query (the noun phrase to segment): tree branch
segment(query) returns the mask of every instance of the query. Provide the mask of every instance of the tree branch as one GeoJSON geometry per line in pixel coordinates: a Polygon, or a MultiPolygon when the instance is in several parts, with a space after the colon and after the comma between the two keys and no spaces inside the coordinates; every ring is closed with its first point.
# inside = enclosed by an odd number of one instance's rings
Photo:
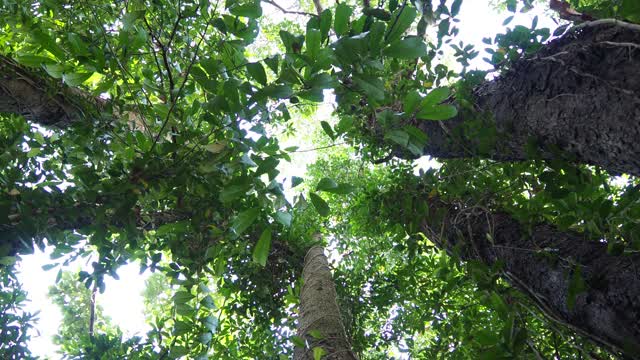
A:
{"type": "Polygon", "coordinates": [[[298,11],[291,11],[287,10],[278,4],[274,1],[270,0],[262,0],[262,1],[271,5],[275,7],[282,12],[286,14],[302,15],[307,16],[318,16],[318,15],[310,13],[298,11]]]}

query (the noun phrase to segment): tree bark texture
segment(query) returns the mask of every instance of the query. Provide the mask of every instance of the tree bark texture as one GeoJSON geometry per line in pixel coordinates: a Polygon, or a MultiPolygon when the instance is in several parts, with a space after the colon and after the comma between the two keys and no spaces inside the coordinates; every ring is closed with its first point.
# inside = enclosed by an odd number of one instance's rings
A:
{"type": "Polygon", "coordinates": [[[72,195],[61,193],[52,193],[42,190],[34,190],[22,189],[21,194],[14,196],[3,194],[0,198],[0,256],[9,256],[32,253],[34,244],[53,232],[80,230],[92,226],[112,226],[123,228],[129,226],[141,230],[152,230],[164,224],[188,219],[192,216],[191,212],[171,210],[141,213],[134,207],[128,210],[128,215],[115,216],[116,210],[103,203],[95,203],[75,202],[72,195]]]}
{"type": "Polygon", "coordinates": [[[26,120],[43,125],[64,128],[74,122],[87,119],[88,114],[102,108],[106,102],[80,90],[63,85],[61,81],[56,81],[40,70],[31,69],[20,65],[6,56],[0,55],[0,113],[10,113],[24,116],[26,120]]]}
{"type": "Polygon", "coordinates": [[[518,61],[503,75],[476,88],[471,99],[477,111],[462,110],[456,118],[443,121],[416,120],[411,124],[418,127],[429,137],[423,153],[438,158],[455,158],[481,156],[500,161],[517,161],[529,159],[532,154],[526,150],[534,143],[542,159],[555,159],[561,156],[571,161],[599,166],[611,173],[624,173],[640,175],[640,65],[640,26],[612,20],[604,20],[584,24],[571,30],[562,37],[549,43],[535,55],[518,61]],[[478,112],[486,115],[482,127],[493,126],[498,134],[486,149],[480,143],[483,136],[469,128],[470,119],[477,118],[478,112]]]}
{"type": "Polygon", "coordinates": [[[314,246],[306,253],[303,271],[303,284],[300,294],[300,311],[298,321],[298,336],[307,342],[306,348],[296,347],[294,354],[294,360],[314,360],[314,348],[320,347],[325,350],[322,359],[331,360],[356,360],[357,358],[352,351],[344,329],[339,308],[337,303],[335,286],[326,256],[322,247],[314,246]]]}
{"type": "Polygon", "coordinates": [[[585,336],[613,351],[634,358],[640,357],[640,254],[614,256],[607,253],[607,243],[590,240],[583,234],[571,231],[562,231],[549,224],[536,224],[528,229],[507,213],[490,211],[480,207],[466,207],[460,204],[446,203],[433,198],[430,202],[430,219],[425,219],[421,227],[427,237],[449,252],[458,254],[463,260],[477,260],[490,266],[499,261],[503,264],[503,275],[510,283],[524,292],[552,319],[570,327],[585,336]],[[586,289],[574,296],[575,305],[570,308],[569,304],[571,296],[570,288],[575,271],[580,271],[586,289]]]}

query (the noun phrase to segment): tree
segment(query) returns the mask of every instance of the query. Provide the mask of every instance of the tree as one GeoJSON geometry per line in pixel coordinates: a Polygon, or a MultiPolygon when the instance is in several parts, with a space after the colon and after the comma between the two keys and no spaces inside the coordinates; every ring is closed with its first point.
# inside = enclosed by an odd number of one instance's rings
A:
{"type": "Polygon", "coordinates": [[[298,337],[303,343],[295,349],[294,359],[312,359],[326,355],[326,359],[357,359],[353,353],[342,323],[341,314],[337,302],[335,287],[323,247],[312,247],[305,256],[305,264],[303,268],[303,284],[300,294],[300,313],[298,323],[298,337]]]}
{"type": "MultiPolygon", "coordinates": [[[[549,43],[550,30],[518,25],[486,41],[497,76],[487,81],[486,72],[468,71],[469,61],[480,53],[472,47],[454,43],[462,1],[349,5],[315,3],[305,19],[270,24],[259,1],[134,1],[115,3],[96,0],[68,6],[52,2],[16,1],[0,9],[6,24],[0,45],[1,183],[0,205],[4,264],[37,246],[54,245],[54,258],[96,253],[93,271],[80,277],[86,287],[101,290],[120,264],[137,260],[145,270],[164,272],[174,287],[171,310],[157,318],[147,342],[128,349],[141,357],[214,356],[268,358],[292,353],[293,306],[297,305],[304,254],[324,237],[332,247],[350,255],[336,277],[348,335],[357,354],[383,358],[396,348],[450,353],[455,357],[575,356],[605,356],[599,346],[615,355],[634,357],[640,345],[639,311],[640,280],[635,269],[640,247],[636,178],[623,188],[616,186],[612,174],[638,175],[636,73],[640,10],[633,1],[561,2],[561,14],[616,17],[628,20],[599,20],[557,30],[549,43]],[[307,178],[279,179],[280,165],[299,150],[280,146],[279,135],[307,122],[328,89],[336,93],[336,123],[318,122],[324,134],[318,146],[328,150],[342,141],[358,151],[326,160],[307,178]],[[443,166],[415,176],[408,160],[425,154],[438,158],[443,166]],[[450,49],[463,71],[448,68],[440,55],[450,49]],[[370,338],[380,327],[373,314],[386,321],[381,339],[370,338]],[[349,158],[362,159],[356,174],[346,171],[355,164],[349,158]],[[294,200],[284,194],[302,183],[294,200]],[[418,291],[415,284],[428,284],[430,291],[418,291]],[[556,324],[542,320],[536,306],[556,324]],[[275,46],[258,49],[261,41],[275,46]]],[[[532,2],[507,0],[506,11],[530,8],[532,2]]]]}
{"type": "Polygon", "coordinates": [[[63,321],[58,332],[53,338],[53,342],[60,347],[60,352],[67,358],[75,359],[88,358],[101,358],[105,357],[115,358],[124,356],[137,344],[136,337],[126,341],[122,340],[123,335],[120,329],[112,324],[110,318],[104,315],[102,307],[96,303],[96,288],[90,289],[86,288],[83,283],[78,280],[78,273],[71,271],[63,271],[59,282],[49,288],[48,295],[52,302],[60,308],[63,316],[63,321]]]}

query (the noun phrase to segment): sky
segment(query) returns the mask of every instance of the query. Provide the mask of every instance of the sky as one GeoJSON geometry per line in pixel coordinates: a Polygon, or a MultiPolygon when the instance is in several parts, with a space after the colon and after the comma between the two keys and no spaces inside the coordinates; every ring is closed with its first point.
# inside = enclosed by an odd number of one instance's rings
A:
{"type": "MultiPolygon", "coordinates": [[[[22,257],[19,276],[30,300],[26,310],[33,312],[40,311],[39,318],[32,333],[30,347],[34,355],[54,359],[61,358],[56,353],[56,348],[51,341],[51,337],[56,333],[61,320],[60,310],[48,300],[46,295],[50,285],[54,284],[58,268],[44,272],[41,266],[52,263],[47,252],[41,252],[37,250],[35,254],[22,257]]],[[[105,277],[106,289],[105,294],[99,294],[96,301],[104,308],[104,312],[128,336],[136,334],[143,335],[149,328],[144,321],[142,290],[149,273],[139,274],[139,265],[134,263],[121,267],[117,272],[121,280],[115,280],[109,277],[105,277]]],[[[488,0],[465,0],[462,5],[459,20],[460,33],[455,42],[461,40],[466,44],[473,44],[481,53],[472,63],[471,68],[490,69],[492,66],[483,61],[482,57],[486,56],[482,39],[504,31],[503,21],[509,14],[498,14],[489,4],[488,0]]],[[[281,168],[281,177],[303,174],[306,165],[314,161],[317,154],[314,152],[292,153],[293,162],[281,168]]],[[[536,8],[525,14],[518,13],[508,27],[512,27],[519,24],[529,27],[534,16],[539,15],[538,27],[548,27],[553,30],[557,25],[542,12],[540,8],[536,8]]],[[[329,100],[316,115],[317,119],[329,117],[332,107],[329,100]]],[[[273,6],[263,3],[264,16],[283,16],[273,6]]],[[[286,141],[283,147],[298,145],[302,149],[311,148],[313,144],[300,144],[298,138],[286,141]]],[[[416,161],[417,166],[425,168],[431,165],[428,158],[424,157],[416,161]]],[[[87,266],[82,262],[71,264],[70,269],[78,269],[87,266]]],[[[278,2],[285,8],[291,8],[292,0],[278,2]]]]}

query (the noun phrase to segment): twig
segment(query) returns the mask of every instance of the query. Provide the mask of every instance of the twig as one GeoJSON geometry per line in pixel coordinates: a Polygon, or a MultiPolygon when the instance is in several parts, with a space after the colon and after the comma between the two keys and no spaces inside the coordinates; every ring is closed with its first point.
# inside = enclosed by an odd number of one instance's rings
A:
{"type": "Polygon", "coordinates": [[[262,1],[271,5],[275,7],[279,10],[286,14],[289,14],[302,15],[315,17],[319,15],[306,12],[296,11],[291,11],[287,10],[273,1],[271,0],[262,0],[262,1]]]}
{"type": "Polygon", "coordinates": [[[291,151],[291,153],[298,153],[315,151],[329,148],[346,144],[346,142],[341,142],[339,143],[335,143],[331,145],[324,146],[313,148],[301,150],[291,151]]]}

